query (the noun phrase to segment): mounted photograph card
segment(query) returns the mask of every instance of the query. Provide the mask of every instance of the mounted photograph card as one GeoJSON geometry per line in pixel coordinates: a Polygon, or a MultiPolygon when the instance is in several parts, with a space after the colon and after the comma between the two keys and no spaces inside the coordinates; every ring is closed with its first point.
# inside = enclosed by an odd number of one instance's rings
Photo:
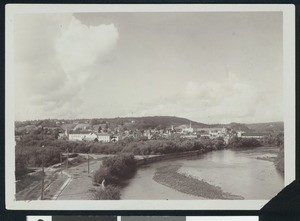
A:
{"type": "Polygon", "coordinates": [[[258,210],[295,179],[295,6],[286,4],[242,5],[227,4],[121,5],[7,4],[6,8],[5,51],[6,66],[5,71],[5,115],[6,209],[31,210],[258,210]]]}

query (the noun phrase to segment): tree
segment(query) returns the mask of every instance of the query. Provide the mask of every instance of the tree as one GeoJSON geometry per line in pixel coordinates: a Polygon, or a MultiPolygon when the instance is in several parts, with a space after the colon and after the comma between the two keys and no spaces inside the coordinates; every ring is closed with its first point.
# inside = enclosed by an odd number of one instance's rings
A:
{"type": "Polygon", "coordinates": [[[279,147],[284,145],[284,133],[280,133],[276,136],[275,140],[276,146],[280,146],[279,147]]]}
{"type": "Polygon", "coordinates": [[[92,126],[98,124],[98,120],[97,119],[93,119],[92,118],[91,123],[92,126]]]}
{"type": "Polygon", "coordinates": [[[275,161],[275,165],[278,170],[283,174],[284,174],[284,133],[279,133],[276,137],[275,141],[277,146],[279,146],[279,151],[275,161]]]}
{"type": "Polygon", "coordinates": [[[102,131],[102,127],[100,126],[99,125],[98,132],[100,133],[102,131]]]}

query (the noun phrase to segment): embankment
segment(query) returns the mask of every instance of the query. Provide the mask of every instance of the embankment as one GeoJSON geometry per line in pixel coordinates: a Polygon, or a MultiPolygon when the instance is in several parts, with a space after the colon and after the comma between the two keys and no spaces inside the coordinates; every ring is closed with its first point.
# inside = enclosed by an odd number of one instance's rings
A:
{"type": "Polygon", "coordinates": [[[185,152],[177,153],[167,154],[155,156],[148,157],[146,156],[142,159],[136,159],[136,162],[137,166],[145,165],[156,162],[164,160],[174,159],[181,158],[185,157],[196,156],[212,151],[211,149],[208,149],[206,150],[189,151],[185,152]]]}

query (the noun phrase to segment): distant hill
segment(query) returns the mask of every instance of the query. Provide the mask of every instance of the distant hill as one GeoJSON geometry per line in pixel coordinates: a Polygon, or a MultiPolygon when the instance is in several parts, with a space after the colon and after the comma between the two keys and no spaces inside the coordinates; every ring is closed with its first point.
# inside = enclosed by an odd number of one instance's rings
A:
{"type": "Polygon", "coordinates": [[[272,132],[270,133],[276,132],[280,132],[284,131],[284,123],[282,122],[277,122],[259,123],[255,123],[249,124],[237,123],[233,122],[229,124],[214,124],[209,126],[212,127],[229,127],[234,130],[236,131],[253,132],[272,132]]]}
{"type": "Polygon", "coordinates": [[[182,124],[188,125],[191,123],[194,128],[206,127],[209,125],[201,123],[189,120],[190,119],[176,117],[168,116],[150,116],[148,117],[133,117],[123,118],[103,119],[100,120],[106,120],[107,123],[111,125],[112,124],[122,124],[128,128],[131,129],[142,129],[159,128],[163,129],[168,127],[175,126],[184,125],[182,124]]]}
{"type": "MultiPolygon", "coordinates": [[[[145,117],[127,117],[119,118],[121,117],[111,118],[104,118],[84,119],[62,120],[64,123],[59,126],[64,130],[67,129],[73,129],[80,126],[84,125],[87,127],[91,126],[92,127],[99,125],[108,125],[111,130],[119,126],[125,127],[130,130],[134,130],[137,129],[141,130],[146,129],[155,129],[153,128],[164,129],[172,126],[188,125],[191,123],[193,128],[224,127],[229,127],[235,131],[254,132],[280,132],[284,130],[284,123],[282,122],[255,123],[250,124],[246,124],[233,122],[229,124],[206,124],[190,120],[186,118],[177,117],[173,116],[149,116],[145,117]]],[[[57,119],[51,119],[53,120],[47,119],[49,120],[35,121],[15,122],[16,129],[21,129],[29,125],[34,127],[38,126],[54,126],[57,119]]]]}
{"type": "Polygon", "coordinates": [[[238,131],[251,132],[252,130],[245,125],[247,124],[244,124],[232,122],[233,123],[227,124],[213,124],[209,126],[212,127],[228,127],[236,131],[238,131]]]}
{"type": "Polygon", "coordinates": [[[232,122],[232,123],[229,124],[229,125],[233,130],[238,131],[250,132],[251,131],[251,127],[250,129],[247,125],[239,123],[232,122]]]}
{"type": "Polygon", "coordinates": [[[235,131],[254,132],[276,132],[283,131],[283,122],[258,123],[248,124],[239,123],[233,122],[229,124],[206,124],[190,120],[186,118],[182,118],[173,116],[149,116],[147,117],[133,117],[121,118],[101,119],[98,120],[102,121],[106,121],[110,126],[115,127],[112,125],[117,125],[121,123],[129,129],[141,129],[158,128],[162,128],[162,129],[173,126],[185,125],[189,125],[191,123],[193,128],[216,127],[229,127],[235,131]]]}
{"type": "Polygon", "coordinates": [[[260,123],[246,124],[249,129],[259,132],[280,132],[284,131],[284,122],[270,122],[266,123],[260,123]]]}

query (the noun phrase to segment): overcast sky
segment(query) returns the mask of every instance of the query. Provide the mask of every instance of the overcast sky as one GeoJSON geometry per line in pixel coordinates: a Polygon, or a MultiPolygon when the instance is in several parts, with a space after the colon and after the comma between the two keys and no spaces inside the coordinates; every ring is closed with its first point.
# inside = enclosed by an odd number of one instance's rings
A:
{"type": "Polygon", "coordinates": [[[220,13],[203,12],[199,13],[88,13],[66,14],[24,14],[15,16],[14,48],[15,62],[15,90],[16,120],[25,120],[55,118],[90,118],[165,115],[183,117],[205,123],[260,122],[279,121],[283,120],[283,89],[282,84],[283,60],[282,37],[282,14],[278,12],[254,12],[242,13],[234,12],[220,13]]]}

